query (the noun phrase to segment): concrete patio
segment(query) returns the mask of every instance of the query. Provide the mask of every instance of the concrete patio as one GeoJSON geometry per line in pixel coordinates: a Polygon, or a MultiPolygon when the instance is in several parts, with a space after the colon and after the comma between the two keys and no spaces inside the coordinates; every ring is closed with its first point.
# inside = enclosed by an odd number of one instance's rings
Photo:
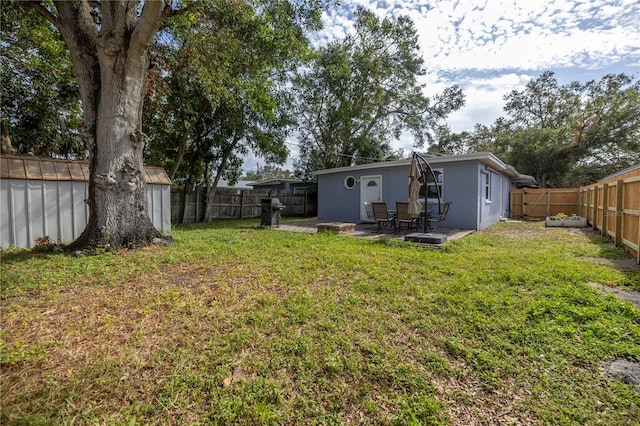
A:
{"type": "MultiPolygon", "coordinates": [[[[378,225],[374,223],[356,223],[353,232],[340,233],[341,235],[372,239],[389,238],[403,241],[406,235],[419,232],[423,230],[414,228],[410,229],[404,226],[398,231],[394,232],[392,227],[378,229],[378,225]]],[[[303,221],[281,221],[279,227],[274,229],[284,231],[314,233],[318,233],[318,225],[327,222],[313,220],[303,221]]],[[[431,232],[439,234],[446,234],[448,241],[461,238],[476,231],[473,230],[466,230],[454,228],[434,227],[431,232]]]]}

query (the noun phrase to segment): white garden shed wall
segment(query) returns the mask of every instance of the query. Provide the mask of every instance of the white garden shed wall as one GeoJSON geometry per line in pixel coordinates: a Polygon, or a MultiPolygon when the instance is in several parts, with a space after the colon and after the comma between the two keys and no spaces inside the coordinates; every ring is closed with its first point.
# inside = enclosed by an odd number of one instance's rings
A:
{"type": "MultiPolygon", "coordinates": [[[[55,242],[67,243],[76,239],[83,231],[88,221],[88,207],[85,201],[88,196],[88,186],[89,170],[88,162],[56,159],[14,156],[0,156],[0,247],[33,247],[36,239],[47,236],[55,242]]],[[[162,168],[145,166],[149,215],[155,227],[162,232],[166,233],[170,232],[171,226],[170,197],[171,183],[166,173],[162,168]]]]}

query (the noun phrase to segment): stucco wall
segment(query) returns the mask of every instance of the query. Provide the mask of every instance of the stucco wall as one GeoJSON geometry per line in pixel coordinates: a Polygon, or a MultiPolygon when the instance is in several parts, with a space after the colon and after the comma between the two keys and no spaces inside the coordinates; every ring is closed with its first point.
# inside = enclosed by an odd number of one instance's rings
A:
{"type": "Polygon", "coordinates": [[[477,192],[479,176],[477,170],[477,162],[473,161],[458,162],[434,165],[434,168],[443,168],[444,176],[443,202],[452,202],[447,218],[444,222],[440,222],[439,226],[460,228],[463,229],[476,229],[478,205],[477,200],[478,195],[477,192]]]}
{"type": "Polygon", "coordinates": [[[348,172],[322,175],[318,176],[317,184],[318,186],[318,219],[325,221],[359,221],[360,212],[359,208],[360,192],[360,187],[359,182],[354,188],[350,190],[344,187],[344,179],[348,176],[353,176],[357,179],[364,175],[369,175],[368,171],[363,171],[363,173],[354,173],[348,172]]]}
{"type": "MultiPolygon", "coordinates": [[[[440,162],[432,164],[433,170],[442,169],[444,174],[443,203],[452,202],[446,221],[439,223],[440,226],[467,229],[482,229],[499,221],[502,216],[508,215],[510,181],[509,177],[491,169],[477,160],[440,162]],[[483,173],[491,173],[491,201],[486,202],[483,173]]],[[[407,201],[408,166],[377,167],[362,170],[357,168],[318,175],[318,219],[325,221],[340,221],[359,222],[361,205],[360,181],[363,176],[382,176],[382,201],[386,202],[390,209],[395,208],[395,201],[407,201]],[[345,188],[344,181],[347,176],[353,176],[359,183],[352,189],[345,188]]],[[[438,212],[438,205],[430,205],[435,217],[438,212]]]]}
{"type": "Polygon", "coordinates": [[[511,183],[510,179],[506,176],[497,172],[479,163],[478,207],[479,205],[477,229],[483,229],[498,222],[500,218],[509,215],[509,194],[511,183]],[[487,201],[485,196],[484,177],[487,172],[491,177],[491,200],[487,201]]]}

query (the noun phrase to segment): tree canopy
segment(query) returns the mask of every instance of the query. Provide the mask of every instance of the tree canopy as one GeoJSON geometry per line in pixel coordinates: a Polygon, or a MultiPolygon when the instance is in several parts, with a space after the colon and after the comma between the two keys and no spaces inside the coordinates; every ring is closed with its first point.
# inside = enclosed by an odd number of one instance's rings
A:
{"type": "Polygon", "coordinates": [[[3,126],[11,137],[13,153],[43,156],[60,156],[70,158],[86,158],[86,148],[79,132],[82,120],[78,86],[74,75],[69,53],[64,43],[59,37],[55,28],[40,15],[29,13],[16,2],[4,2],[0,10],[0,24],[2,39],[0,46],[0,88],[1,112],[3,126]]]}
{"type": "Polygon", "coordinates": [[[308,41],[295,25],[291,25],[292,16],[278,13],[278,9],[261,11],[245,3],[231,3],[223,7],[202,3],[197,11],[192,11],[176,19],[164,30],[154,49],[156,66],[151,74],[145,119],[150,138],[147,156],[152,162],[164,164],[173,180],[190,186],[215,184],[222,175],[231,181],[239,178],[243,157],[250,151],[272,162],[283,163],[288,153],[284,141],[291,124],[288,114],[287,93],[282,89],[285,72],[295,65],[308,50],[308,41]],[[211,25],[212,21],[225,23],[224,27],[211,25]]]}
{"type": "Polygon", "coordinates": [[[461,90],[455,86],[448,89],[441,95],[432,100],[426,97],[419,79],[425,72],[414,25],[407,16],[380,18],[370,11],[360,9],[355,16],[355,34],[318,49],[310,64],[297,75],[294,84],[297,105],[300,157],[297,167],[299,173],[306,174],[313,170],[357,164],[363,161],[381,160],[391,155],[390,140],[399,138],[404,129],[410,131],[416,139],[417,147],[432,139],[446,126],[441,122],[448,114],[462,106],[464,101],[461,90]]]}
{"type": "Polygon", "coordinates": [[[433,153],[452,151],[491,151],[515,167],[521,172],[535,177],[539,186],[578,186],[588,184],[616,171],[640,162],[640,82],[624,74],[606,75],[599,81],[577,82],[561,85],[552,71],[547,71],[537,78],[529,82],[523,90],[515,90],[506,95],[504,110],[507,116],[499,118],[491,127],[477,125],[473,131],[454,135],[447,134],[429,151],[433,153]]]}
{"type": "Polygon", "coordinates": [[[199,72],[183,76],[193,96],[208,101],[208,108],[198,108],[198,102],[193,103],[181,114],[188,118],[193,111],[198,115],[212,114],[202,122],[190,121],[199,136],[210,134],[213,128],[224,126],[226,138],[247,139],[252,135],[255,146],[266,147],[265,138],[271,129],[262,125],[260,114],[275,114],[267,106],[273,102],[263,80],[254,79],[250,73],[240,73],[230,86],[225,87],[226,77],[235,76],[233,68],[239,64],[253,64],[258,73],[268,73],[273,70],[264,67],[264,51],[273,54],[272,61],[284,61],[285,50],[269,51],[275,44],[292,46],[304,39],[304,30],[318,25],[322,0],[291,1],[287,0],[244,1],[218,0],[207,2],[183,0],[142,1],[132,0],[94,2],[88,0],[68,1],[44,1],[14,2],[15,8],[31,7],[55,27],[68,50],[82,106],[82,125],[77,129],[88,151],[90,173],[88,195],[89,218],[87,227],[71,248],[90,248],[98,246],[109,249],[144,246],[154,241],[167,240],[152,225],[148,215],[146,188],[142,171],[144,153],[149,153],[148,137],[143,131],[143,109],[150,66],[155,64],[155,47],[163,45],[173,47],[182,41],[198,61],[197,54],[209,49],[213,67],[224,65],[221,69],[211,68],[212,75],[204,80],[199,72]],[[242,38],[234,37],[240,28],[243,37],[249,37],[252,42],[241,44],[242,38]],[[225,106],[228,116],[213,115],[221,105],[225,106]],[[244,124],[242,136],[238,138],[239,116],[244,124]],[[181,18],[173,28],[173,35],[168,31],[172,21],[181,18]],[[242,97],[242,102],[233,102],[235,96],[242,97]],[[259,81],[256,87],[250,86],[253,81],[259,81]],[[216,57],[221,51],[225,58],[216,57]]]}
{"type": "Polygon", "coordinates": [[[258,163],[255,171],[250,171],[246,172],[242,179],[252,181],[257,181],[266,179],[281,178],[292,178],[293,176],[291,170],[286,170],[276,165],[268,163],[261,167],[258,163]]]}

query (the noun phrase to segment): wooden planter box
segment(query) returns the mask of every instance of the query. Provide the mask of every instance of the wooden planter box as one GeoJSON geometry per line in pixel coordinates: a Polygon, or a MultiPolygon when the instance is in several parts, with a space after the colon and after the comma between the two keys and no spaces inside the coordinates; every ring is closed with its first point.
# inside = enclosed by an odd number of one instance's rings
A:
{"type": "Polygon", "coordinates": [[[546,219],[546,227],[587,227],[587,222],[585,218],[576,219],[572,219],[552,220],[548,217],[546,219]]]}

